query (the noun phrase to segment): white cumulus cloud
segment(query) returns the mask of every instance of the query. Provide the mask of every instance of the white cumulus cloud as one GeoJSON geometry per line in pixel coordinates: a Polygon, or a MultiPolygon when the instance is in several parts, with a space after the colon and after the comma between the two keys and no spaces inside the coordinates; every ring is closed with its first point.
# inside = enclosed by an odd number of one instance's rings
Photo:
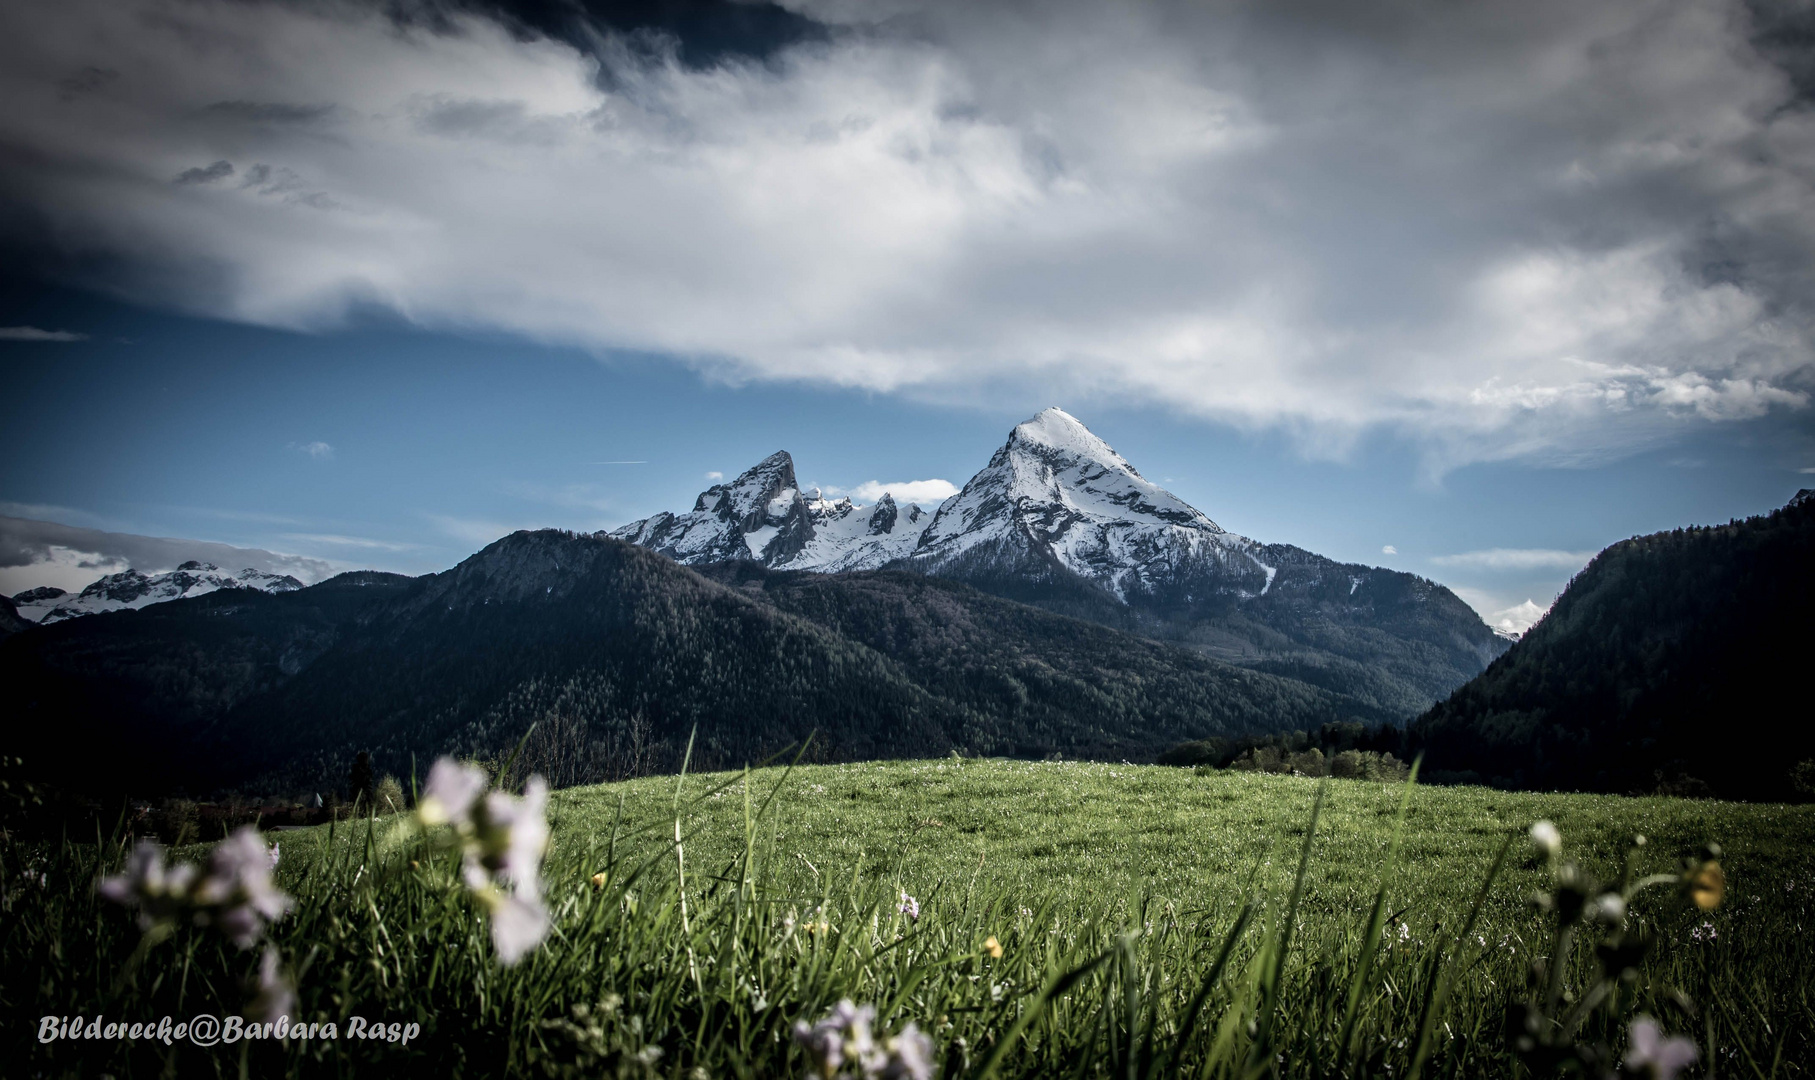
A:
{"type": "Polygon", "coordinates": [[[311,441],[304,443],[289,443],[290,448],[318,460],[333,458],[334,450],[330,444],[322,441],[311,441]]]}
{"type": "Polygon", "coordinates": [[[1492,613],[1488,620],[1495,628],[1511,634],[1523,634],[1539,621],[1546,613],[1548,608],[1539,606],[1529,598],[1520,604],[1492,613]]]}
{"type": "Polygon", "coordinates": [[[1381,551],[1383,555],[1397,555],[1398,553],[1396,546],[1388,544],[1382,547],[1381,551]]]}
{"type": "Polygon", "coordinates": [[[886,492],[899,504],[915,503],[927,508],[934,508],[958,492],[960,488],[946,479],[930,479],[895,482],[866,481],[851,488],[826,487],[822,490],[829,495],[847,495],[859,504],[875,503],[886,492]]]}

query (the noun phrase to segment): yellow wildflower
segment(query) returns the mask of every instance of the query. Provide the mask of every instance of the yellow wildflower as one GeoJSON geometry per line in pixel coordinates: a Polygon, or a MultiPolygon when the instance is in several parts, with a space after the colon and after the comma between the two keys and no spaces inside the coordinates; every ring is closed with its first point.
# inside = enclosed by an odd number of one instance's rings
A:
{"type": "Polygon", "coordinates": [[[1701,910],[1711,910],[1719,906],[1724,900],[1725,884],[1724,873],[1718,861],[1710,860],[1701,865],[1690,878],[1688,887],[1691,898],[1701,910]]]}
{"type": "Polygon", "coordinates": [[[993,959],[1000,959],[1004,954],[1004,949],[996,937],[993,935],[987,938],[983,946],[984,951],[990,955],[993,959]]]}

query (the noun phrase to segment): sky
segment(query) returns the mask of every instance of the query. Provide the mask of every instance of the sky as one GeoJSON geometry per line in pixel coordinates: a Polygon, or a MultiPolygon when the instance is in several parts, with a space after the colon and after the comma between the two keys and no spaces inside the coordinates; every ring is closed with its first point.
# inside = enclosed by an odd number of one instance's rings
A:
{"type": "Polygon", "coordinates": [[[1140,469],[1239,534],[1434,577],[1509,628],[1527,626],[1596,550],[1628,535],[1767,512],[1815,481],[1815,49],[1815,6],[1796,0],[1490,4],[851,2],[74,0],[0,14],[0,401],[0,590],[79,585],[112,568],[158,569],[179,549],[132,538],[173,538],[243,547],[247,563],[315,578],[347,566],[433,572],[516,527],[607,528],[690,503],[703,486],[787,448],[804,482],[869,498],[887,488],[932,501],[979,470],[1015,423],[1050,404],[1074,413],[1140,469]]]}

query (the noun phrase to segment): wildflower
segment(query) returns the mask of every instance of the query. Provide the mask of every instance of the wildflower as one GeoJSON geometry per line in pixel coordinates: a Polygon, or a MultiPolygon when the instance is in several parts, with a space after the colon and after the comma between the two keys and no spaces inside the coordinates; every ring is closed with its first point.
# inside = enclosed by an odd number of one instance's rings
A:
{"type": "Polygon", "coordinates": [[[801,1020],[795,1023],[793,1039],[808,1052],[811,1074],[826,1080],[852,1075],[841,1070],[847,1063],[857,1065],[861,1075],[875,1075],[886,1058],[880,1055],[870,1032],[876,1010],[870,1005],[858,1007],[850,999],[843,999],[825,1017],[812,1026],[801,1020]]]}
{"type": "Polygon", "coordinates": [[[514,965],[547,936],[551,921],[542,899],[540,869],[548,838],[546,818],[547,787],[540,777],[531,777],[521,800],[501,791],[490,791],[478,805],[471,836],[465,846],[463,877],[475,896],[489,911],[494,945],[503,964],[514,965]]]}
{"type": "Polygon", "coordinates": [[[812,1025],[797,1020],[793,1038],[809,1055],[809,1077],[836,1080],[931,1080],[932,1072],[932,1041],[911,1022],[897,1034],[878,1041],[872,1031],[876,1013],[872,1005],[857,1006],[848,999],[840,1001],[825,1018],[812,1025]]]}
{"type": "MultiPolygon", "coordinates": [[[[502,963],[513,966],[546,937],[552,922],[542,899],[541,866],[549,835],[546,814],[548,788],[541,776],[531,776],[520,799],[500,790],[485,791],[488,781],[482,769],[443,757],[432,767],[416,812],[422,825],[452,825],[462,844],[462,879],[472,896],[489,914],[494,946],[502,963]]],[[[595,884],[602,887],[602,874],[595,877],[595,884]]]]}
{"type": "Polygon", "coordinates": [[[269,868],[274,871],[278,866],[280,858],[280,845],[274,842],[269,849],[269,868]]]}
{"type": "Polygon", "coordinates": [[[880,1075],[887,1080],[930,1080],[933,1072],[933,1050],[930,1038],[918,1030],[916,1024],[909,1022],[900,1033],[886,1040],[885,1047],[888,1058],[880,1075]]]}
{"type": "Polygon", "coordinates": [[[1630,1047],[1623,1060],[1627,1069],[1655,1080],[1672,1080],[1683,1070],[1695,1062],[1699,1055],[1694,1043],[1683,1037],[1663,1038],[1656,1022],[1649,1017],[1641,1016],[1633,1021],[1629,1030],[1630,1047]]]}
{"type": "Polygon", "coordinates": [[[452,824],[459,827],[468,822],[471,809],[488,785],[486,774],[476,766],[458,764],[452,758],[442,757],[432,766],[417,807],[417,814],[423,825],[429,826],[452,824]]]}
{"type": "Polygon", "coordinates": [[[1587,913],[1591,920],[1600,922],[1608,926],[1619,926],[1624,923],[1627,907],[1624,897],[1616,892],[1607,892],[1594,900],[1589,906],[1587,913]]]}
{"type": "Polygon", "coordinates": [[[99,882],[96,891],[114,902],[138,909],[138,920],[143,930],[170,926],[187,913],[198,926],[216,922],[240,948],[250,948],[262,934],[267,923],[283,916],[293,902],[272,884],[270,855],[255,829],[244,827],[215,847],[206,877],[193,864],[181,863],[165,868],[163,849],[153,841],[141,841],[130,854],[123,873],[99,882]]]}
{"type": "Polygon", "coordinates": [[[920,907],[917,899],[908,894],[904,890],[901,894],[901,900],[897,910],[908,917],[910,921],[917,921],[920,915],[920,907]]]}
{"type": "Polygon", "coordinates": [[[992,935],[987,938],[983,945],[983,951],[994,959],[1001,959],[1004,954],[1004,950],[996,937],[992,935]]]}
{"type": "Polygon", "coordinates": [[[281,1017],[294,1015],[297,1004],[294,983],[280,969],[281,957],[276,947],[268,944],[264,952],[255,986],[257,994],[245,1010],[247,1016],[260,1023],[274,1023],[281,1017]]]}
{"type": "Polygon", "coordinates": [[[1689,877],[1687,884],[1690,897],[1699,909],[1706,911],[1717,907],[1724,901],[1725,881],[1724,872],[1717,860],[1709,860],[1701,864],[1689,877]]]}
{"type": "Polygon", "coordinates": [[[1554,824],[1547,820],[1540,820],[1530,827],[1530,836],[1535,846],[1549,858],[1554,859],[1561,853],[1561,833],[1554,824]]]}
{"type": "Polygon", "coordinates": [[[606,883],[607,875],[603,872],[593,874],[590,881],[596,889],[602,889],[606,883]]]}
{"type": "Polygon", "coordinates": [[[217,912],[222,929],[241,948],[250,948],[262,934],[266,922],[280,918],[291,906],[292,900],[272,885],[270,856],[257,831],[248,826],[242,828],[215,847],[211,857],[209,874],[196,885],[193,899],[200,908],[217,912]]]}
{"type": "Polygon", "coordinates": [[[129,855],[122,873],[98,882],[97,891],[106,898],[124,906],[137,908],[140,928],[149,931],[158,925],[173,922],[186,906],[197,869],[190,863],[180,863],[165,869],[163,848],[153,841],[141,840],[129,855]]]}

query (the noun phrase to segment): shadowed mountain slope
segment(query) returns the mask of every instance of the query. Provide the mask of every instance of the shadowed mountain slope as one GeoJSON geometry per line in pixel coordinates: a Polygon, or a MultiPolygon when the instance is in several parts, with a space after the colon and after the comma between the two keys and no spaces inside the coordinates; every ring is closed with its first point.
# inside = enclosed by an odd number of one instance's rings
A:
{"type": "Polygon", "coordinates": [[[790,575],[719,583],[652,552],[607,538],[548,531],[512,534],[443,574],[357,586],[345,578],[273,597],[239,590],[35,628],[0,643],[0,680],[29,689],[5,732],[7,745],[87,782],[148,792],[173,775],[196,790],[221,785],[307,791],[340,783],[356,750],[371,750],[378,768],[403,774],[441,752],[499,755],[535,723],[529,762],[565,783],[677,767],[690,732],[698,728],[694,763],[706,768],[759,759],[817,732],[812,759],[837,760],[972,753],[1148,758],[1182,739],[1373,717],[1366,706],[1299,684],[914,575],[790,575]]]}
{"type": "Polygon", "coordinates": [[[1415,722],[1410,733],[1414,748],[1426,749],[1430,766],[1505,786],[1625,792],[1670,785],[1682,791],[1708,790],[1729,798],[1778,799],[1796,795],[1790,772],[1815,754],[1804,668],[1815,640],[1810,621],[1815,605],[1815,493],[1805,490],[1778,512],[1718,526],[1680,529],[1627,540],[1607,548],[1574,579],[1542,621],[1481,675],[1415,722]]]}

